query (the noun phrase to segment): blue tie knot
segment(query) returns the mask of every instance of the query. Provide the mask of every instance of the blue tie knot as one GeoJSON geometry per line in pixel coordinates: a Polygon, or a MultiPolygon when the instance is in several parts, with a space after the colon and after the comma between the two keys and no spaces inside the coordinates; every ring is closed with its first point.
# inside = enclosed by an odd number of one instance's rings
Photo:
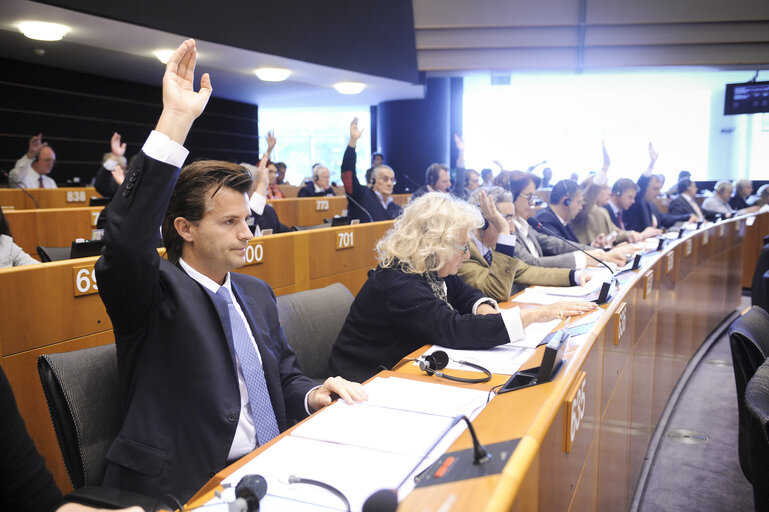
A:
{"type": "Polygon", "coordinates": [[[221,297],[229,304],[233,302],[232,297],[229,291],[226,287],[222,286],[215,292],[221,297]]]}

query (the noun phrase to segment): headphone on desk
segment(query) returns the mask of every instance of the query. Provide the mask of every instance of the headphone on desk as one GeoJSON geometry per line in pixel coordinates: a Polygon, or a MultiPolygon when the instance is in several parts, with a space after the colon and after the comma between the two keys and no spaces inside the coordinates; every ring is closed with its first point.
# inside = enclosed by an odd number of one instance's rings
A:
{"type": "MultiPolygon", "coordinates": [[[[471,384],[484,383],[489,381],[492,375],[490,371],[479,365],[465,361],[455,361],[461,365],[470,367],[485,374],[485,377],[475,378],[468,378],[455,376],[446,374],[443,369],[447,367],[450,359],[447,353],[443,351],[436,351],[430,354],[417,359],[408,359],[403,363],[411,361],[418,363],[420,370],[426,372],[428,375],[452,381],[471,384]]],[[[401,365],[397,365],[392,369],[394,370],[401,365]]]]}

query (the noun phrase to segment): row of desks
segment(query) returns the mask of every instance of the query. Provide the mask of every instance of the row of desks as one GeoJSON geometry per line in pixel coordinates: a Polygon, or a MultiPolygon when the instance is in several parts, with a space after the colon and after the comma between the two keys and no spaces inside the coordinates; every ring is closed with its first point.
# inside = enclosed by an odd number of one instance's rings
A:
{"type": "MultiPolygon", "coordinates": [[[[481,443],[488,445],[516,440],[518,444],[502,470],[482,477],[416,489],[400,504],[398,510],[409,511],[602,511],[627,510],[638,479],[650,439],[670,394],[691,357],[711,331],[740,304],[743,243],[748,232],[744,217],[705,229],[669,244],[663,251],[645,257],[642,268],[634,272],[609,303],[601,307],[604,312],[584,341],[568,350],[567,362],[552,382],[494,397],[473,423],[481,443]]],[[[258,456],[262,448],[214,477],[190,502],[197,506],[210,499],[219,482],[248,460],[258,456]]],[[[468,386],[430,378],[410,364],[393,373],[399,376],[458,386],[468,386]]],[[[449,452],[471,449],[472,442],[467,431],[450,447],[449,452]]],[[[506,382],[508,375],[494,375],[489,383],[470,386],[486,390],[506,382]]],[[[524,367],[538,366],[542,356],[542,346],[524,367]]],[[[416,358],[427,346],[406,357],[416,358]]]]}

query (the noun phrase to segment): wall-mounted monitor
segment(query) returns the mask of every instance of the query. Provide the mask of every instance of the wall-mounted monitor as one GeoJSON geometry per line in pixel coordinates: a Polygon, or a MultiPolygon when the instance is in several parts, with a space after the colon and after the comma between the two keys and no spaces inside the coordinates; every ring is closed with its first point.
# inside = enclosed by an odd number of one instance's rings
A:
{"type": "Polygon", "coordinates": [[[769,81],[764,81],[760,82],[754,82],[731,84],[727,84],[725,98],[724,115],[730,115],[760,113],[769,112],[769,81]]]}

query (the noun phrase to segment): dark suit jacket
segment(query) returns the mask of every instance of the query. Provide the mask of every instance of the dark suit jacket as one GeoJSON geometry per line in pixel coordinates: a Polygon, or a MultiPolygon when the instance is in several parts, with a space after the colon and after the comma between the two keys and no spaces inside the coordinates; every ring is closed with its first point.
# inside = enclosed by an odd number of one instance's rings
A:
{"type": "Polygon", "coordinates": [[[330,187],[325,190],[321,192],[316,192],[315,187],[313,182],[309,182],[299,189],[298,193],[298,197],[317,197],[334,196],[335,194],[333,188],[330,187]]]}
{"type": "MultiPolygon", "coordinates": [[[[123,422],[119,434],[108,451],[104,485],[126,489],[157,497],[171,492],[184,503],[216,472],[225,467],[240,415],[240,400],[235,359],[226,303],[218,296],[205,289],[178,267],[159,257],[156,250],[158,230],[179,172],[178,168],[154,160],[141,153],[111,204],[103,254],[96,264],[99,292],[113,323],[117,352],[123,422]]],[[[290,420],[305,417],[304,397],[315,384],[302,375],[279,322],[274,294],[265,282],[249,276],[231,273],[233,293],[243,310],[258,346],[273,407],[280,430],[286,429],[290,420]]]]}
{"type": "Polygon", "coordinates": [[[749,207],[748,203],[740,195],[735,193],[729,200],[729,205],[735,210],[740,210],[749,207]]]}
{"type": "Polygon", "coordinates": [[[652,215],[656,216],[659,228],[667,228],[672,226],[677,222],[682,222],[688,220],[690,214],[665,214],[659,211],[655,204],[644,199],[649,184],[651,181],[651,177],[642,175],[637,182],[639,189],[636,196],[635,203],[627,210],[623,214],[623,219],[626,230],[633,230],[639,232],[643,231],[645,228],[653,225],[652,219],[652,215]]]}
{"type": "Polygon", "coordinates": [[[373,221],[393,220],[402,213],[402,208],[393,201],[387,205],[387,208],[383,207],[375,192],[367,187],[360,184],[355,173],[357,155],[355,149],[348,146],[345,151],[341,168],[345,191],[355,202],[348,200],[348,214],[351,219],[359,219],[361,223],[373,221]]]}
{"type": "MultiPolygon", "coordinates": [[[[274,234],[288,232],[292,231],[292,229],[281,223],[274,209],[270,204],[266,204],[262,214],[258,215],[256,212],[252,210],[255,224],[259,226],[261,230],[272,229],[274,234]]],[[[252,232],[256,231],[252,228],[252,232]]]]}
{"type": "MultiPolygon", "coordinates": [[[[537,212],[536,217],[542,225],[551,231],[569,240],[578,244],[580,243],[578,238],[572,229],[568,224],[564,226],[558,218],[553,210],[549,206],[537,212]]],[[[546,231],[540,229],[539,231],[548,234],[546,231]]]]}
{"type": "MultiPolygon", "coordinates": [[[[688,216],[692,214],[696,214],[693,207],[690,204],[681,194],[671,201],[668,207],[669,213],[673,215],[683,215],[688,216]]],[[[717,213],[700,207],[700,209],[706,220],[715,221],[717,213]]]]}
{"type": "Polygon", "coordinates": [[[117,192],[118,186],[113,177],[112,172],[101,166],[95,176],[93,185],[98,193],[105,197],[112,198],[115,194],[117,192]]]}

